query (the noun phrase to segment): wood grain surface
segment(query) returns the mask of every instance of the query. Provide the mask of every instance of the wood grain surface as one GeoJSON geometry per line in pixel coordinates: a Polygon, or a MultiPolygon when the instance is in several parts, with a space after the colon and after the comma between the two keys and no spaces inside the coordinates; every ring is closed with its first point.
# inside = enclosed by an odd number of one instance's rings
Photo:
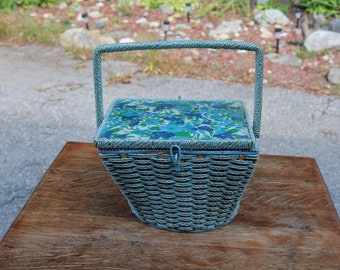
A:
{"type": "Polygon", "coordinates": [[[242,200],[238,215],[232,222],[224,227],[211,232],[199,233],[179,233],[164,231],[142,223],[132,214],[126,201],[101,163],[96,149],[92,144],[68,142],[44,176],[37,188],[1,243],[0,250],[0,269],[319,269],[340,269],[340,224],[315,160],[311,158],[261,155],[255,174],[242,200]]]}

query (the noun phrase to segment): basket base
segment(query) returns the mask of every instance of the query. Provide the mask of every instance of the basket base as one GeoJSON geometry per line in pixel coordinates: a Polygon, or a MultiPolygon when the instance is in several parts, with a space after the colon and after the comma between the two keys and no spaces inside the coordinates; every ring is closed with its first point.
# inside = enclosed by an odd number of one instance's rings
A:
{"type": "Polygon", "coordinates": [[[221,228],[228,224],[235,218],[238,213],[238,207],[234,209],[234,211],[222,222],[217,223],[219,224],[204,226],[204,230],[201,225],[201,227],[196,227],[194,226],[190,227],[186,225],[182,226],[175,225],[171,226],[171,224],[165,224],[159,223],[152,221],[151,222],[142,218],[138,213],[138,212],[134,210],[133,206],[129,203],[130,208],[133,214],[142,222],[158,229],[164,230],[172,232],[191,233],[199,233],[211,231],[221,228]]]}

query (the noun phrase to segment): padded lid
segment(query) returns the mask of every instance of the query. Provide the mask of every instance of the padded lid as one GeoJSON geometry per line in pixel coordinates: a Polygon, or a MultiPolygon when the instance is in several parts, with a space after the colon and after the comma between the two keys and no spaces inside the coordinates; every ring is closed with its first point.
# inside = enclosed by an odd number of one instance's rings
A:
{"type": "Polygon", "coordinates": [[[243,101],[208,100],[187,100],[147,99],[118,99],[113,102],[109,109],[105,118],[95,134],[94,143],[99,149],[126,150],[168,150],[170,146],[175,144],[186,150],[252,150],[255,144],[255,140],[243,101]]]}

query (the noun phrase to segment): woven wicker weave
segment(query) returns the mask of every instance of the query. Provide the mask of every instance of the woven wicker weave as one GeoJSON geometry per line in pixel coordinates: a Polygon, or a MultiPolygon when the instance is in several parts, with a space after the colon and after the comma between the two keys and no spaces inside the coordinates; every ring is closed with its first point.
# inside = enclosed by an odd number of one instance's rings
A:
{"type": "MultiPolygon", "coordinates": [[[[157,228],[180,232],[200,232],[212,230],[229,223],[237,214],[242,196],[253,174],[259,156],[255,137],[259,137],[260,132],[262,95],[263,63],[262,49],[255,44],[251,43],[231,41],[170,41],[164,42],[130,43],[98,46],[94,53],[94,68],[97,121],[98,128],[94,140],[95,145],[100,149],[99,153],[106,168],[126,198],[133,213],[142,221],[157,228]],[[135,141],[131,145],[139,148],[129,148],[130,143],[122,141],[117,143],[103,139],[100,134],[108,117],[104,118],[103,107],[101,69],[101,54],[111,52],[154,49],[178,49],[182,48],[243,49],[256,52],[256,71],[253,128],[249,129],[254,143],[250,149],[219,149],[215,146],[210,149],[199,150],[200,146],[194,149],[185,149],[185,142],[167,142],[165,147],[160,147],[161,143],[150,140],[135,141]]],[[[199,139],[196,144],[201,145],[199,139]]],[[[218,145],[222,141],[216,141],[218,145]]]]}

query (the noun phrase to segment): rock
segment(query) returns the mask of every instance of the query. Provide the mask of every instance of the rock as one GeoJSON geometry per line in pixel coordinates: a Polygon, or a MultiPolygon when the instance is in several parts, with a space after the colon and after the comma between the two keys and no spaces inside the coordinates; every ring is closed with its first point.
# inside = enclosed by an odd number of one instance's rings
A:
{"type": "Polygon", "coordinates": [[[314,51],[333,50],[339,50],[340,48],[340,33],[335,32],[331,31],[321,30],[317,30],[308,35],[304,42],[304,46],[310,51],[314,51]]]}
{"type": "Polygon", "coordinates": [[[340,83],[340,68],[332,68],[328,71],[327,75],[327,79],[330,83],[339,85],[340,83]]]}
{"type": "Polygon", "coordinates": [[[188,29],[189,28],[187,24],[179,23],[180,24],[176,24],[174,27],[174,29],[178,30],[181,29],[188,29]]]}
{"type": "Polygon", "coordinates": [[[261,34],[261,38],[268,39],[273,37],[274,35],[272,32],[267,29],[263,27],[261,27],[260,30],[261,34]]]}
{"type": "Polygon", "coordinates": [[[213,29],[214,27],[215,26],[211,23],[206,23],[203,25],[203,29],[213,29]]]}
{"type": "Polygon", "coordinates": [[[270,1],[268,0],[257,0],[256,3],[257,5],[264,4],[268,3],[270,1]]]}
{"type": "Polygon", "coordinates": [[[64,2],[63,2],[59,4],[59,9],[63,10],[67,8],[67,4],[64,2]]]}
{"type": "Polygon", "coordinates": [[[328,54],[322,56],[322,60],[326,61],[327,63],[330,59],[330,58],[328,54]]]}
{"type": "Polygon", "coordinates": [[[94,24],[95,29],[104,29],[108,26],[107,25],[104,21],[99,21],[95,22],[95,26],[94,24]]]}
{"type": "Polygon", "coordinates": [[[98,18],[102,17],[102,14],[98,11],[92,11],[88,13],[88,16],[92,18],[98,18]]]}
{"type": "Polygon", "coordinates": [[[129,62],[121,61],[102,61],[103,78],[106,79],[110,80],[110,78],[122,78],[136,73],[140,70],[139,69],[138,65],[129,62]]]}
{"type": "Polygon", "coordinates": [[[239,31],[243,30],[241,26],[242,22],[241,20],[237,20],[235,21],[224,21],[215,29],[213,29],[209,31],[209,35],[213,37],[214,39],[221,40],[230,38],[231,35],[236,37],[239,36],[239,31]]]}
{"type": "Polygon", "coordinates": [[[237,53],[240,54],[245,54],[249,52],[246,50],[237,50],[237,53]]]}
{"type": "Polygon", "coordinates": [[[313,14],[313,29],[315,30],[319,30],[324,28],[326,21],[326,19],[324,15],[322,14],[313,14]]]}
{"type": "Polygon", "coordinates": [[[338,19],[333,19],[333,20],[329,22],[327,26],[329,31],[333,31],[339,33],[340,33],[340,18],[336,18],[338,19]]]}
{"type": "Polygon", "coordinates": [[[126,31],[114,31],[112,32],[106,33],[107,36],[111,37],[116,40],[118,40],[122,38],[122,37],[126,37],[134,35],[130,32],[126,31]]]}
{"type": "Polygon", "coordinates": [[[92,49],[99,45],[99,44],[108,43],[115,43],[113,39],[109,37],[101,35],[99,30],[91,30],[91,31],[81,28],[73,28],[67,30],[63,33],[61,34],[60,39],[60,43],[64,48],[68,48],[72,47],[79,48],[92,49]]]}
{"type": "Polygon", "coordinates": [[[45,19],[50,19],[55,17],[51,14],[53,13],[46,13],[44,14],[43,15],[44,20],[45,19]]]}
{"type": "Polygon", "coordinates": [[[302,60],[291,54],[283,54],[276,58],[271,59],[272,62],[284,65],[297,66],[301,66],[302,62],[302,60]]]}
{"type": "Polygon", "coordinates": [[[279,10],[275,9],[268,9],[263,11],[262,11],[255,15],[254,20],[261,25],[272,24],[288,25],[289,21],[288,17],[279,10]]]}
{"type": "Polygon", "coordinates": [[[192,56],[187,56],[183,58],[184,62],[188,63],[192,63],[193,61],[193,60],[192,56]]]}
{"type": "Polygon", "coordinates": [[[159,28],[160,26],[160,22],[158,21],[151,21],[153,22],[149,22],[149,27],[154,28],[159,28]]]}
{"type": "Polygon", "coordinates": [[[121,38],[119,41],[119,43],[125,43],[134,42],[136,41],[131,38],[121,38]]]}
{"type": "Polygon", "coordinates": [[[99,8],[103,7],[105,5],[103,3],[99,1],[95,6],[99,8]]]}
{"type": "Polygon", "coordinates": [[[266,54],[263,56],[267,59],[272,60],[279,57],[278,56],[276,53],[272,52],[267,54],[266,54]]]}
{"type": "Polygon", "coordinates": [[[148,23],[146,18],[143,17],[141,18],[137,20],[136,19],[136,24],[138,24],[142,26],[146,26],[148,23]]]}
{"type": "Polygon", "coordinates": [[[182,31],[176,31],[175,34],[176,32],[176,37],[181,38],[186,38],[187,36],[186,32],[182,31]]]}
{"type": "Polygon", "coordinates": [[[116,43],[111,37],[103,35],[99,35],[99,38],[98,36],[97,40],[99,44],[97,45],[102,44],[112,44],[116,43]]]}
{"type": "Polygon", "coordinates": [[[169,6],[165,4],[161,6],[160,9],[163,14],[168,15],[172,14],[173,11],[170,6],[169,6]]]}

